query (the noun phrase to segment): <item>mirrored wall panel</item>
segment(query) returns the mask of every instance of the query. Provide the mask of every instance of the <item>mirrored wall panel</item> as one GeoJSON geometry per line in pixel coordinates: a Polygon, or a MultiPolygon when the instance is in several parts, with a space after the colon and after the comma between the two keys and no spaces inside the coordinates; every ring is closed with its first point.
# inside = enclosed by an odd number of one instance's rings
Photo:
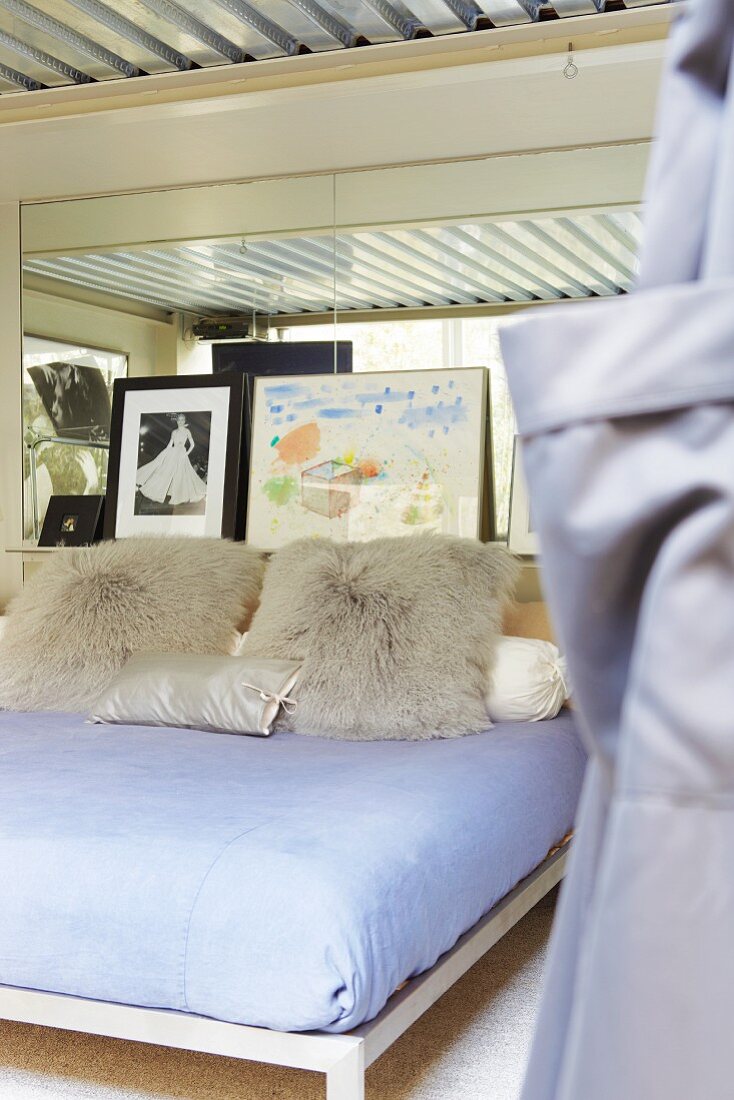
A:
{"type": "MultiPolygon", "coordinates": [[[[31,206],[23,214],[24,321],[27,357],[42,357],[45,398],[25,363],[23,474],[26,486],[25,538],[36,538],[51,494],[104,491],[106,445],[100,403],[115,376],[193,375],[235,371],[246,378],[247,455],[258,455],[242,494],[237,529],[270,546],[302,533],[348,538],[431,530],[505,540],[510,526],[515,421],[500,351],[499,328],[528,311],[627,293],[634,281],[641,220],[636,150],[597,148],[228,185],[31,206]],[[83,432],[80,441],[58,444],[62,428],[52,411],[81,398],[88,403],[65,413],[66,427],[83,432]],[[318,385],[304,376],[334,374],[318,385]],[[470,370],[483,379],[472,389],[470,370]]],[[[191,461],[197,478],[205,477],[201,447],[191,461]]],[[[156,458],[140,443],[147,463],[156,458]]]]}
{"type": "MultiPolygon", "coordinates": [[[[571,154],[544,154],[548,171],[538,172],[537,157],[494,158],[441,165],[427,165],[337,176],[336,186],[336,250],[338,338],[352,343],[355,372],[414,371],[486,368],[490,377],[486,453],[489,472],[484,507],[492,510],[480,526],[483,535],[505,540],[509,530],[515,421],[500,350],[499,329],[514,316],[553,304],[580,302],[628,292],[634,279],[641,223],[637,197],[630,189],[630,172],[615,169],[602,157],[571,154]]],[[[392,405],[394,429],[381,435],[389,455],[399,435],[405,453],[404,480],[394,484],[395,508],[425,529],[453,531],[452,516],[459,506],[450,489],[455,461],[453,440],[467,432],[466,408],[438,378],[420,412],[414,386],[400,387],[404,399],[392,405]],[[411,511],[410,502],[436,500],[435,506],[411,511]]],[[[291,317],[290,337],[319,336],[311,317],[291,317]]]]}
{"type": "Polygon", "coordinates": [[[127,374],[128,355],[120,352],[26,334],[23,340],[23,368],[22,401],[24,456],[23,474],[25,491],[24,507],[25,539],[37,540],[52,495],[101,495],[106,491],[113,383],[127,374]]]}
{"type": "MultiPolygon", "coordinates": [[[[110,397],[114,378],[206,374],[221,370],[245,373],[289,373],[294,356],[299,369],[326,372],[336,369],[334,298],[335,291],[334,182],[330,176],[210,187],[29,206],[23,209],[24,435],[22,466],[24,485],[24,538],[37,541],[51,496],[104,494],[110,441],[110,397]],[[291,347],[288,363],[276,354],[284,334],[280,316],[318,314],[323,337],[317,346],[291,347]]],[[[190,461],[195,478],[207,477],[202,446],[190,461]]],[[[151,460],[150,446],[142,440],[141,462],[151,460]]],[[[351,347],[339,353],[351,366],[351,347]]]]}

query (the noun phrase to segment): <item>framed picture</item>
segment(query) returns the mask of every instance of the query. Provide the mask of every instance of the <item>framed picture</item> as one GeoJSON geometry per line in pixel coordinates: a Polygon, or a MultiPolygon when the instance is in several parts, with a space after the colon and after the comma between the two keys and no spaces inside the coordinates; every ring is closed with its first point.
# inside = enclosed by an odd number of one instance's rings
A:
{"type": "MultiPolygon", "coordinates": [[[[244,447],[248,462],[251,446],[251,429],[254,398],[254,382],[257,377],[289,376],[293,375],[331,373],[336,366],[336,373],[352,373],[352,341],[328,341],[280,342],[244,341],[212,344],[212,368],[215,375],[226,372],[243,374],[245,380],[244,447]]],[[[244,517],[247,507],[248,483],[245,477],[241,497],[240,508],[244,517]]]]}
{"type": "Polygon", "coordinates": [[[487,462],[489,372],[483,368],[388,372],[351,375],[334,374],[255,379],[247,532],[248,541],[269,550],[301,537],[328,537],[344,540],[363,540],[430,530],[479,538],[486,534],[489,522],[484,514],[488,506],[493,517],[493,497],[487,462]]]}
{"type": "Polygon", "coordinates": [[[352,373],[353,346],[351,341],[244,341],[240,342],[228,342],[212,345],[212,363],[213,373],[236,371],[247,375],[249,392],[252,398],[252,384],[256,377],[289,376],[305,374],[352,373]]]}
{"type": "Polygon", "coordinates": [[[522,451],[520,437],[515,435],[513,453],[508,542],[509,549],[518,554],[527,555],[537,555],[540,551],[538,536],[533,529],[529,493],[522,466],[522,451]]]}
{"type": "Polygon", "coordinates": [[[39,540],[39,546],[47,547],[60,546],[79,546],[88,545],[101,540],[104,509],[104,497],[100,495],[55,495],[50,498],[39,540]]]}
{"type": "Polygon", "coordinates": [[[246,457],[243,445],[243,376],[222,374],[125,379],[116,381],[114,386],[104,538],[116,538],[158,534],[241,538],[244,533],[241,492],[246,474],[246,457]]]}

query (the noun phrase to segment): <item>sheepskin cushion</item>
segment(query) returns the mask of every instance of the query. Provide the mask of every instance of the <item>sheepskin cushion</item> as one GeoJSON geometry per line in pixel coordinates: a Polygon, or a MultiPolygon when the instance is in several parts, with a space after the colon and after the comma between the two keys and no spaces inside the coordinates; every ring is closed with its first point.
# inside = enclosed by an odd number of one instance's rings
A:
{"type": "Polygon", "coordinates": [[[5,629],[0,640],[0,709],[87,711],[131,654],[145,651],[229,654],[238,642],[238,629],[246,629],[258,601],[264,569],[264,555],[242,544],[214,539],[157,537],[104,542],[93,547],[57,551],[9,606],[5,629]]]}
{"type": "Polygon", "coordinates": [[[519,568],[507,551],[472,540],[436,535],[418,535],[350,544],[304,539],[279,550],[270,561],[258,610],[242,649],[243,654],[300,661],[303,672],[294,693],[299,705],[293,715],[280,718],[277,726],[297,732],[351,740],[418,739],[459,736],[480,731],[490,726],[485,704],[505,602],[512,593],[519,568]]]}

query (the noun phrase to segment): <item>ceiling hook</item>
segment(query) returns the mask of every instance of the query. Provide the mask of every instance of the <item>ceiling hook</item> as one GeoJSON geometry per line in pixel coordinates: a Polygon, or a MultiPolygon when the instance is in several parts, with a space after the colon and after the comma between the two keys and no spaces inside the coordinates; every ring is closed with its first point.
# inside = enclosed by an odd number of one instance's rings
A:
{"type": "Polygon", "coordinates": [[[571,80],[577,76],[579,71],[577,66],[573,60],[573,47],[571,42],[568,43],[568,55],[566,63],[562,70],[562,73],[565,78],[571,80]]]}

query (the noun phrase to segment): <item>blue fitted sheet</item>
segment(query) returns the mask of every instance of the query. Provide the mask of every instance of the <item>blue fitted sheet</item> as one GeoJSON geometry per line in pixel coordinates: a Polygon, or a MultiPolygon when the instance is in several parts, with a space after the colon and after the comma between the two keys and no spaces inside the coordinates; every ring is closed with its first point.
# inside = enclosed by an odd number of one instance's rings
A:
{"type": "Polygon", "coordinates": [[[346,1031],[375,1016],[401,981],[426,969],[542,859],[572,825],[585,761],[569,715],[533,725],[503,725],[480,735],[447,741],[347,743],[287,734],[262,739],[167,729],[89,725],[73,715],[0,713],[0,983],[138,1005],[163,1007],[277,1029],[346,1031]]]}

